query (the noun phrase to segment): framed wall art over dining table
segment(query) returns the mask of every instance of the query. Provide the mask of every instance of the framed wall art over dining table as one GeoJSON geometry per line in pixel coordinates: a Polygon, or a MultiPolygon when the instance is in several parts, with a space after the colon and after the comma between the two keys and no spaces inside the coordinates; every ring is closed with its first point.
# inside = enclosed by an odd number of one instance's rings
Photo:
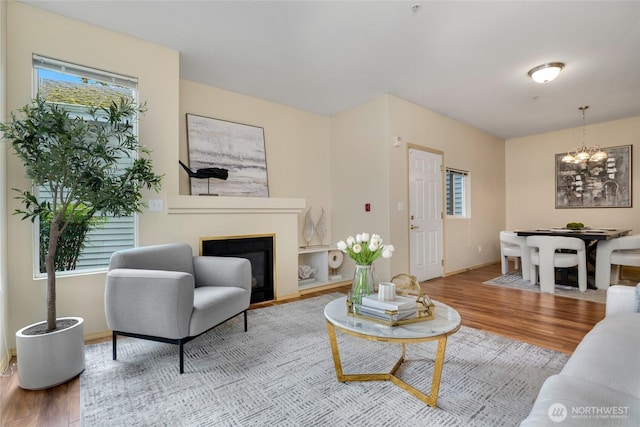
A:
{"type": "Polygon", "coordinates": [[[606,159],[594,162],[589,161],[574,163],[566,163],[561,160],[566,153],[555,154],[556,174],[556,209],[575,208],[632,207],[631,188],[631,145],[622,146],[601,148],[607,155],[606,159]]]}

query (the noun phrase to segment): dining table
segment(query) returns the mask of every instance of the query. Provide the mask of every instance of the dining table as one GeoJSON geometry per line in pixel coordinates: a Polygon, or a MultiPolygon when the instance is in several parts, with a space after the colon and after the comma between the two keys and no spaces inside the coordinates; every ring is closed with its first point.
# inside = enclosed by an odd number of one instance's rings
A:
{"type": "MultiPolygon", "coordinates": [[[[540,228],[517,230],[513,231],[520,236],[551,236],[576,237],[585,241],[586,251],[587,275],[588,287],[595,290],[595,273],[597,242],[603,240],[608,240],[627,235],[632,231],[629,229],[605,228],[586,228],[577,229],[559,228],[540,228]]],[[[565,275],[562,280],[566,284],[574,285],[565,275]]]]}

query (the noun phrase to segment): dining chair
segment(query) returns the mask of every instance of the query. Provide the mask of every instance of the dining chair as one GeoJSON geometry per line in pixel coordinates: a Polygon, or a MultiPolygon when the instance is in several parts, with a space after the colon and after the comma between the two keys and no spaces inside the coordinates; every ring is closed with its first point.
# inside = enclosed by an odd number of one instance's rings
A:
{"type": "Polygon", "coordinates": [[[540,292],[555,293],[555,268],[563,268],[578,267],[578,287],[581,292],[585,292],[587,287],[586,249],[584,241],[578,238],[572,237],[550,236],[530,236],[526,238],[527,244],[530,248],[530,282],[534,284],[538,282],[538,270],[539,272],[540,292]],[[564,252],[557,252],[561,250],[570,250],[570,253],[564,252]]]}
{"type": "Polygon", "coordinates": [[[522,236],[518,236],[515,232],[507,231],[501,231],[500,234],[501,262],[502,274],[507,274],[509,270],[509,257],[515,258],[514,263],[515,269],[519,269],[519,260],[521,265],[522,278],[528,281],[530,273],[530,252],[526,242],[526,237],[522,236]]]}
{"type": "Polygon", "coordinates": [[[610,240],[603,240],[598,242],[596,252],[595,284],[598,289],[607,289],[611,284],[615,284],[619,283],[620,266],[631,266],[640,267],[640,234],[615,238],[610,240]]]}

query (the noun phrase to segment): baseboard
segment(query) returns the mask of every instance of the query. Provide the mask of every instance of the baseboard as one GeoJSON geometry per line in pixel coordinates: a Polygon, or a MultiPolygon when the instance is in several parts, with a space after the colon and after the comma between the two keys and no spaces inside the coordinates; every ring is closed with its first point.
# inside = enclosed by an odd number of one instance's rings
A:
{"type": "Polygon", "coordinates": [[[106,338],[111,338],[112,336],[112,332],[111,330],[108,330],[99,332],[96,333],[88,334],[84,336],[85,345],[93,343],[91,341],[103,340],[106,338]]]}
{"type": "Polygon", "coordinates": [[[499,258],[498,260],[497,260],[482,264],[466,268],[450,272],[443,273],[443,277],[447,277],[452,276],[456,274],[462,273],[470,271],[477,269],[495,264],[500,262],[499,258]]]}
{"type": "Polygon", "coordinates": [[[4,373],[5,369],[7,368],[12,357],[11,352],[8,353],[10,354],[4,354],[2,359],[0,359],[0,373],[4,373]]]}

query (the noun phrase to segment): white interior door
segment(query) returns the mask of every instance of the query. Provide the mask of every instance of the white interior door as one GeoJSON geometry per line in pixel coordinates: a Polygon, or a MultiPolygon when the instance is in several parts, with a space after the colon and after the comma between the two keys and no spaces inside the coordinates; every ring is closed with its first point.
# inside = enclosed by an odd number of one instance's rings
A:
{"type": "Polygon", "coordinates": [[[409,199],[410,209],[410,266],[411,274],[421,281],[443,276],[443,267],[442,240],[443,236],[442,169],[442,155],[411,148],[409,148],[409,181],[410,195],[409,199]]]}

